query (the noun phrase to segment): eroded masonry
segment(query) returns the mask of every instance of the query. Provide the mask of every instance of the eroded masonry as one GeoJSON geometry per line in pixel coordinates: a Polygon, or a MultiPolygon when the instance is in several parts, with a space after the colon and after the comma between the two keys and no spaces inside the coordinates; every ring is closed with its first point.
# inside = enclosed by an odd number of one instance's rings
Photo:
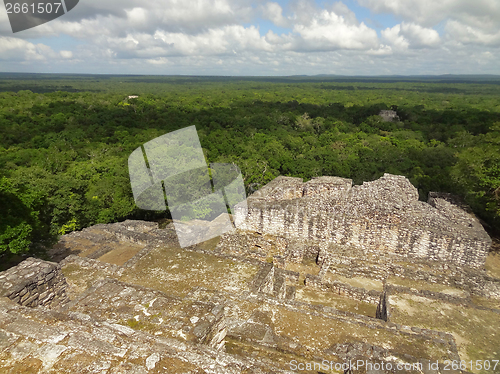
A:
{"type": "MultiPolygon", "coordinates": [[[[474,362],[488,359],[493,372],[500,372],[500,364],[493,370],[494,360],[500,360],[500,256],[489,252],[491,240],[468,208],[450,195],[431,193],[427,203],[419,201],[417,191],[406,178],[387,174],[378,180],[354,187],[349,179],[322,177],[303,183],[300,179],[279,177],[250,197],[233,218],[238,229],[193,247],[180,248],[172,222],[161,230],[156,223],[135,221],[95,226],[63,236],[58,244],[49,251],[53,262],[30,258],[0,275],[0,372],[12,373],[344,373],[347,362],[369,362],[379,371],[356,366],[352,373],[450,373],[445,360],[474,362]]],[[[210,230],[210,222],[196,221],[190,223],[210,230]]],[[[457,372],[482,372],[473,365],[457,372]]]]}
{"type": "Polygon", "coordinates": [[[381,262],[427,260],[437,263],[449,263],[461,267],[482,268],[492,241],[477,219],[453,203],[451,198],[442,194],[430,194],[428,203],[418,201],[418,192],[405,177],[385,174],[381,179],[353,187],[351,180],[334,177],[316,178],[304,184],[300,178],[279,177],[248,198],[248,210],[241,207],[237,214],[241,229],[266,233],[286,238],[295,238],[306,243],[317,242],[319,247],[318,255],[322,260],[337,263],[345,262],[347,257],[352,259],[375,255],[384,257],[381,262]],[[341,246],[349,250],[338,250],[341,246]]]}

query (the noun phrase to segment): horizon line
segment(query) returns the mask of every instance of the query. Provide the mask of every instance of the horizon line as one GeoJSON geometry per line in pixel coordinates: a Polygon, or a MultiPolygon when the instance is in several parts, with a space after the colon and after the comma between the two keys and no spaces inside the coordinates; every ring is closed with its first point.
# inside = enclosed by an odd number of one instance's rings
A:
{"type": "Polygon", "coordinates": [[[0,71],[0,75],[14,74],[19,75],[23,74],[28,75],[65,75],[69,76],[73,75],[86,76],[144,76],[157,77],[196,77],[209,78],[213,77],[232,78],[289,78],[312,77],[331,77],[354,78],[404,78],[427,77],[432,77],[436,78],[441,77],[496,77],[500,78],[500,74],[419,74],[402,75],[400,74],[388,75],[361,75],[323,74],[307,75],[309,74],[279,75],[214,75],[192,74],[148,74],[126,73],[119,74],[113,73],[80,73],[28,72],[4,72],[0,71]]]}

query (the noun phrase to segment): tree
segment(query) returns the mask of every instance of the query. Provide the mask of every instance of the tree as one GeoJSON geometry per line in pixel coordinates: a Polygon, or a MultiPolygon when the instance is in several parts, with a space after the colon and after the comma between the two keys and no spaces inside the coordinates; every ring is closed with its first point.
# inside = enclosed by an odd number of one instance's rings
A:
{"type": "Polygon", "coordinates": [[[41,201],[40,196],[32,192],[15,188],[9,179],[2,177],[0,180],[0,206],[2,206],[2,213],[0,216],[0,253],[4,252],[21,253],[29,251],[32,241],[37,235],[40,236],[40,230],[43,226],[39,219],[39,212],[37,209],[41,201]]]}
{"type": "Polygon", "coordinates": [[[483,218],[491,220],[495,225],[496,230],[500,230],[500,122],[492,127],[490,132],[484,136],[480,135],[481,143],[474,147],[468,148],[457,154],[458,161],[452,170],[452,176],[465,195],[468,202],[476,211],[483,214],[483,218]]]}

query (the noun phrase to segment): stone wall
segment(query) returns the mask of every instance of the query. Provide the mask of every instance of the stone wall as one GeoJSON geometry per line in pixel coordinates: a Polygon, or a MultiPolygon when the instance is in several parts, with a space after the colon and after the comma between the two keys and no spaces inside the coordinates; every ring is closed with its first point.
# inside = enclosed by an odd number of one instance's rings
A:
{"type": "Polygon", "coordinates": [[[235,255],[251,258],[261,261],[269,261],[272,259],[269,255],[284,256],[288,241],[283,238],[278,238],[254,232],[246,232],[241,230],[237,230],[221,236],[221,241],[217,247],[221,251],[235,255]]]}
{"type": "Polygon", "coordinates": [[[255,294],[262,292],[265,293],[272,293],[274,285],[273,278],[274,280],[274,273],[275,267],[271,264],[263,264],[260,268],[253,280],[250,286],[250,291],[255,294]]]}
{"type": "Polygon", "coordinates": [[[293,239],[321,242],[322,257],[334,256],[330,242],[357,251],[359,258],[383,254],[395,261],[422,260],[438,263],[450,263],[462,267],[482,269],[491,244],[491,240],[476,218],[442,196],[431,195],[428,203],[418,201],[418,191],[405,177],[385,174],[381,179],[358,186],[352,186],[351,180],[334,177],[322,177],[303,183],[299,178],[279,177],[248,198],[246,206],[242,204],[236,207],[235,224],[241,229],[293,239]]]}
{"type": "Polygon", "coordinates": [[[0,373],[21,373],[40,374],[55,373],[59,374],[96,373],[122,374],[127,373],[145,374],[172,373],[216,373],[223,374],[246,373],[288,373],[289,371],[281,369],[275,364],[249,354],[245,357],[228,354],[204,344],[195,344],[172,338],[157,336],[145,331],[135,330],[127,326],[105,320],[100,321],[85,313],[63,313],[40,308],[29,308],[18,305],[5,298],[0,298],[0,331],[2,360],[0,360],[0,373]]]}
{"type": "Polygon", "coordinates": [[[347,265],[331,267],[331,271],[339,275],[347,278],[358,277],[366,277],[383,281],[389,276],[394,276],[414,281],[422,281],[434,284],[444,285],[463,290],[471,294],[484,297],[496,299],[500,299],[500,279],[493,278],[485,275],[484,272],[474,269],[464,269],[454,266],[447,266],[438,270],[429,271],[428,264],[422,263],[423,264],[416,263],[409,265],[404,265],[384,263],[385,259],[381,258],[378,264],[373,261],[364,261],[360,259],[356,261],[346,261],[347,265]]]}
{"type": "Polygon", "coordinates": [[[363,288],[356,287],[337,281],[330,282],[323,280],[318,276],[307,274],[305,278],[305,285],[319,288],[325,291],[329,291],[335,294],[341,295],[351,299],[369,303],[372,304],[379,305],[382,292],[374,290],[367,290],[363,288]]]}
{"type": "MultiPolygon", "coordinates": [[[[336,309],[328,306],[311,304],[295,300],[277,300],[269,295],[262,294],[258,295],[239,295],[241,299],[258,305],[257,301],[269,303],[266,307],[259,307],[251,313],[247,311],[238,315],[246,318],[228,318],[228,337],[231,342],[238,341],[248,342],[252,347],[260,345],[267,347],[275,347],[288,354],[297,352],[304,360],[310,359],[312,354],[325,359],[336,361],[340,360],[351,359],[358,354],[365,355],[365,360],[383,359],[387,360],[391,357],[418,359],[418,357],[409,357],[397,350],[412,348],[416,353],[416,348],[412,344],[422,344],[428,349],[429,345],[439,346],[451,360],[460,360],[454,337],[448,333],[403,325],[391,322],[387,323],[374,318],[336,309]],[[343,336],[335,332],[344,331],[344,327],[351,326],[356,333],[354,338],[347,338],[343,341],[330,345],[325,349],[318,351],[310,346],[305,347],[300,339],[289,340],[280,333],[277,334],[273,323],[271,306],[285,306],[286,311],[295,312],[309,316],[311,320],[322,319],[325,323],[322,330],[315,329],[312,336],[316,337],[321,331],[325,331],[325,336],[343,336]],[[384,338],[376,346],[365,338],[359,339],[359,331],[370,331],[377,335],[381,334],[384,338]],[[395,343],[396,335],[403,336],[407,343],[396,349],[387,346],[395,343]],[[338,330],[329,330],[329,319],[334,322],[338,330]],[[409,339],[415,339],[411,344],[409,339]]],[[[306,324],[295,327],[307,336],[308,325],[306,324]]],[[[228,305],[229,315],[235,314],[231,309],[237,307],[228,305]]]]}
{"type": "Polygon", "coordinates": [[[376,318],[389,322],[390,320],[390,303],[389,301],[390,291],[385,287],[383,292],[381,293],[379,303],[377,307],[376,314],[376,318]]]}
{"type": "Polygon", "coordinates": [[[223,304],[189,298],[182,298],[170,295],[144,287],[119,281],[115,279],[107,278],[97,282],[78,297],[68,304],[64,311],[71,312],[85,313],[97,320],[122,324],[145,330],[154,335],[169,336],[176,336],[176,331],[182,331],[181,340],[198,344],[203,344],[219,350],[223,349],[226,332],[226,324],[223,304]],[[103,300],[113,300],[109,303],[103,302],[103,300]]]}
{"type": "Polygon", "coordinates": [[[484,296],[490,298],[500,299],[500,280],[495,278],[487,277],[484,278],[485,281],[481,293],[478,292],[479,295],[484,296]]]}
{"type": "Polygon", "coordinates": [[[41,306],[52,307],[65,304],[68,300],[66,293],[67,284],[64,275],[62,274],[60,265],[53,263],[33,258],[29,258],[18,265],[0,273],[0,297],[7,297],[17,303],[24,306],[34,307],[41,306]]]}
{"type": "Polygon", "coordinates": [[[293,238],[289,240],[284,238],[237,229],[229,233],[222,235],[216,251],[221,256],[245,256],[240,258],[251,258],[259,263],[269,263],[271,258],[268,253],[284,253],[284,255],[274,255],[272,259],[276,268],[285,269],[291,263],[317,264],[320,268],[319,275],[321,279],[329,272],[348,278],[359,277],[375,279],[383,282],[390,276],[399,277],[415,281],[421,281],[449,286],[463,290],[477,296],[500,299],[500,279],[488,277],[481,268],[475,269],[448,262],[431,262],[425,259],[407,258],[401,258],[389,252],[376,251],[370,252],[360,248],[349,246],[344,246],[331,242],[293,238]]]}
{"type": "Polygon", "coordinates": [[[269,263],[263,263],[259,265],[259,270],[251,282],[250,287],[250,294],[255,295],[264,294],[271,295],[278,300],[283,299],[290,300],[294,300],[296,290],[294,286],[288,285],[286,283],[297,283],[299,279],[299,273],[293,271],[281,269],[269,263]]]}

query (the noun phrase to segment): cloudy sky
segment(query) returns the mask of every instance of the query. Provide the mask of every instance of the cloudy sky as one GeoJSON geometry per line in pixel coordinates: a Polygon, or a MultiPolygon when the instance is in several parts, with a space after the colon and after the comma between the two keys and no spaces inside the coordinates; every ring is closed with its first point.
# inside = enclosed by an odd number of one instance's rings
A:
{"type": "Polygon", "coordinates": [[[500,0],[355,0],[333,1],[296,0],[288,1],[205,0],[80,0],[79,4],[69,13],[49,23],[14,34],[11,29],[5,7],[0,4],[0,71],[11,72],[225,75],[257,75],[340,74],[344,75],[429,74],[500,74],[500,0]]]}

